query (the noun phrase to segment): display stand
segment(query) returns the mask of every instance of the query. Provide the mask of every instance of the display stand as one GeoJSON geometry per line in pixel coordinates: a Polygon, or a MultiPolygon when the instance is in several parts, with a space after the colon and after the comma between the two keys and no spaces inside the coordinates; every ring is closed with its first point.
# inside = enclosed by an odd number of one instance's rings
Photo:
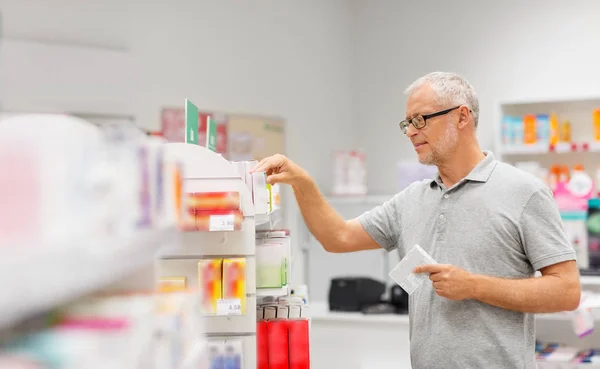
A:
{"type": "Polygon", "coordinates": [[[246,262],[246,307],[244,315],[229,315],[218,308],[215,316],[206,316],[203,320],[204,332],[207,339],[216,338],[235,339],[243,342],[243,369],[256,369],[256,316],[255,231],[255,214],[250,191],[232,164],[217,154],[201,146],[181,143],[170,143],[165,145],[165,154],[168,159],[181,161],[185,175],[183,186],[184,193],[229,191],[239,193],[243,218],[241,230],[226,229],[212,224],[210,231],[182,232],[180,244],[161,251],[157,265],[158,275],[162,277],[183,276],[189,281],[188,289],[202,288],[198,284],[198,261],[203,259],[226,258],[244,258],[246,262]]]}

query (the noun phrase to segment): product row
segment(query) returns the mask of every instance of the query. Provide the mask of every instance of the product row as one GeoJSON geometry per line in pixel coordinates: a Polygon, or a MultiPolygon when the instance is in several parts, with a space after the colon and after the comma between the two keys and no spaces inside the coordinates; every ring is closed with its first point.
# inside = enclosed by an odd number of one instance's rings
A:
{"type": "Polygon", "coordinates": [[[310,307],[301,296],[282,296],[277,298],[273,297],[266,297],[257,303],[257,321],[279,319],[310,319],[310,307]]]}
{"type": "Polygon", "coordinates": [[[161,139],[144,136],[140,130],[123,128],[101,129],[84,121],[68,116],[17,116],[1,123],[0,128],[0,172],[4,173],[0,186],[0,201],[3,210],[0,214],[0,246],[14,247],[20,245],[63,247],[70,245],[80,247],[82,236],[87,240],[97,240],[128,237],[140,231],[175,225],[179,212],[182,170],[178,163],[166,160],[161,139]]]}
{"type": "Polygon", "coordinates": [[[280,320],[264,320],[257,322],[257,369],[310,369],[310,345],[309,340],[310,322],[306,319],[280,320]]]}
{"type": "Polygon", "coordinates": [[[277,231],[256,231],[256,285],[258,289],[265,288],[281,288],[290,285],[291,269],[291,240],[289,230],[281,230],[277,231]]]}
{"type": "Polygon", "coordinates": [[[191,352],[194,345],[202,339],[200,318],[196,311],[197,296],[190,293],[174,293],[170,294],[138,294],[95,297],[83,300],[47,314],[21,327],[15,327],[4,341],[0,342],[0,368],[22,369],[82,368],[91,369],[118,368],[135,368],[177,369],[191,352]]]}
{"type": "Polygon", "coordinates": [[[255,214],[267,214],[280,209],[281,204],[280,193],[280,186],[277,184],[273,185],[266,183],[266,172],[252,172],[258,164],[258,162],[254,160],[250,161],[236,161],[232,162],[237,171],[247,186],[252,195],[252,199],[255,209],[255,214]]]}
{"type": "MultiPolygon", "coordinates": [[[[559,143],[570,143],[572,140],[572,126],[569,120],[560,120],[556,113],[550,114],[530,114],[522,116],[504,116],[502,124],[502,141],[504,145],[522,145],[545,144],[555,145],[559,143]]],[[[592,137],[595,142],[600,142],[600,109],[595,109],[591,115],[591,121],[592,137]]]]}
{"type": "Polygon", "coordinates": [[[243,369],[243,341],[239,339],[234,339],[228,338],[226,339],[210,339],[206,344],[206,355],[207,359],[205,363],[206,366],[200,366],[199,369],[243,369]]]}
{"type": "MultiPolygon", "coordinates": [[[[198,261],[198,291],[200,300],[199,305],[199,312],[204,315],[245,315],[247,301],[246,292],[246,258],[234,258],[218,259],[214,259],[203,259],[198,261]]],[[[185,291],[189,289],[187,277],[183,276],[170,276],[160,278],[159,285],[159,290],[168,292],[177,291],[185,291]]]]}
{"type": "Polygon", "coordinates": [[[553,343],[548,343],[536,342],[536,357],[538,364],[538,368],[543,369],[561,369],[594,368],[600,368],[600,350],[598,349],[581,350],[575,347],[553,343]],[[588,364],[584,366],[579,364],[588,364]],[[593,364],[598,364],[596,365],[590,366],[593,364]]]}

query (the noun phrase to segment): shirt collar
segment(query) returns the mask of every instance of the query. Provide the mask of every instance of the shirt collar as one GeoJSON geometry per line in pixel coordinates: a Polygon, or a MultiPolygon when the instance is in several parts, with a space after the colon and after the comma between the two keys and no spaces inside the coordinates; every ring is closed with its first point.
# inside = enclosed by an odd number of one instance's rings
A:
{"type": "MultiPolygon", "coordinates": [[[[491,151],[485,150],[483,151],[485,158],[473,168],[471,172],[465,177],[463,181],[469,181],[480,182],[484,183],[488,180],[497,164],[498,163],[491,151]]],[[[438,171],[435,176],[433,181],[431,182],[431,186],[436,185],[441,186],[442,182],[438,171]]]]}

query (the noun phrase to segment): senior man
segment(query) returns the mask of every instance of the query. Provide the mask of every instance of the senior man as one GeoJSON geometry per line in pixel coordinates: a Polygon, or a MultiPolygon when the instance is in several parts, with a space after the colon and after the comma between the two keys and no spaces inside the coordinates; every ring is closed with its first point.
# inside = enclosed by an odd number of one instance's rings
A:
{"type": "Polygon", "coordinates": [[[524,172],[495,159],[493,153],[481,149],[476,136],[480,106],[473,87],[462,77],[451,73],[435,72],[418,79],[407,90],[406,118],[399,126],[413,146],[421,163],[437,166],[438,173],[434,179],[415,182],[386,202],[354,219],[346,221],[328,204],[307,172],[286,157],[277,155],[263,159],[253,171],[267,171],[269,183],[283,183],[291,185],[306,225],[327,251],[337,253],[383,248],[389,251],[397,250],[401,257],[417,243],[440,264],[417,267],[415,273],[428,273],[431,282],[421,286],[409,299],[411,359],[413,369],[450,368],[471,369],[512,368],[536,368],[534,314],[574,310],[580,303],[580,285],[574,250],[566,238],[560,216],[551,192],[543,182],[524,172]],[[535,277],[535,271],[541,271],[541,276],[535,277]]]}

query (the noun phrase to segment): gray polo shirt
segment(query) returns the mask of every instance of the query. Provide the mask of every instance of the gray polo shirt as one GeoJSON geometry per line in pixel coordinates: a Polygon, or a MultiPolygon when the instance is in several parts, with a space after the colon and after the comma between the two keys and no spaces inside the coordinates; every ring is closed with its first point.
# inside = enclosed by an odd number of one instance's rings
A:
{"type": "MultiPolygon", "coordinates": [[[[414,183],[382,205],[361,215],[359,219],[365,230],[387,251],[397,250],[401,257],[417,243],[439,263],[455,265],[473,273],[506,278],[531,278],[537,270],[556,263],[575,259],[575,252],[566,237],[561,219],[550,190],[542,181],[514,167],[496,160],[491,152],[485,151],[486,157],[462,180],[448,189],[439,178],[414,183]]],[[[518,368],[525,369],[535,368],[535,336],[534,315],[506,310],[473,300],[453,301],[437,296],[430,283],[424,283],[409,299],[411,359],[413,369],[451,368],[470,369],[518,368]]]]}

